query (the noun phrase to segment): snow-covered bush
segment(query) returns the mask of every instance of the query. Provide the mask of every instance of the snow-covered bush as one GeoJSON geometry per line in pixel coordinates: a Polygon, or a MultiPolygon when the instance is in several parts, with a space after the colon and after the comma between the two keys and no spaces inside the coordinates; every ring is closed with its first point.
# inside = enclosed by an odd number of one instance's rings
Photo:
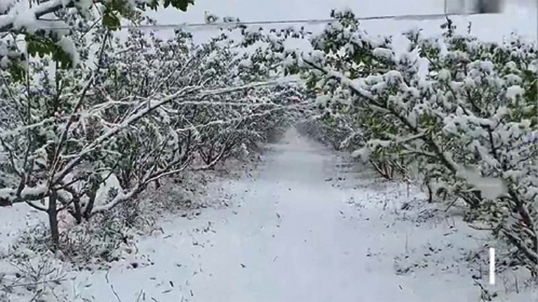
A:
{"type": "Polygon", "coordinates": [[[324,32],[312,40],[314,51],[298,60],[298,65],[307,69],[308,82],[322,94],[317,99],[328,114],[348,114],[357,119],[368,140],[367,149],[357,150],[355,154],[383,154],[419,172],[416,176],[428,183],[434,192],[462,199],[470,206],[475,217],[489,223],[495,231],[513,243],[532,269],[538,264],[538,239],[536,232],[536,206],[537,186],[536,145],[527,138],[537,128],[536,77],[536,50],[515,39],[502,45],[481,42],[472,37],[455,35],[453,26],[441,40],[424,39],[418,32],[405,33],[409,41],[408,49],[396,55],[389,39],[372,37],[362,30],[350,11],[332,13],[337,20],[328,26],[324,32]]]}
{"type": "Polygon", "coordinates": [[[25,293],[32,293],[34,301],[44,301],[59,298],[54,292],[54,287],[67,279],[67,272],[58,260],[57,261],[49,250],[47,257],[41,257],[29,250],[23,251],[19,250],[16,257],[10,257],[9,261],[11,265],[4,269],[0,276],[0,298],[3,301],[14,301],[22,299],[25,293]]]}

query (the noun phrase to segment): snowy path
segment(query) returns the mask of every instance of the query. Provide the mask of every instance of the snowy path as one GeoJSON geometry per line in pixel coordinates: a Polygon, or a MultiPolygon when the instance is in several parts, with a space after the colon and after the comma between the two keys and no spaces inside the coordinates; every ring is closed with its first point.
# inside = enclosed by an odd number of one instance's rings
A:
{"type": "MultiPolygon", "coordinates": [[[[464,252],[458,244],[466,248],[479,247],[475,239],[450,241],[457,221],[425,223],[419,228],[414,227],[417,222],[399,219],[397,213],[403,200],[408,200],[405,188],[374,187],[373,183],[338,169],[339,159],[332,153],[290,131],[280,144],[274,145],[260,169],[258,177],[229,182],[221,193],[230,195],[231,208],[222,209],[204,209],[198,218],[191,220],[175,218],[162,224],[164,233],[142,238],[139,243],[139,253],[147,256],[149,264],[132,269],[129,261],[117,264],[107,275],[122,302],[130,301],[275,302],[360,301],[478,301],[478,291],[463,264],[455,262],[453,258],[463,257],[464,252]],[[395,257],[405,253],[431,258],[428,268],[401,275],[395,274],[395,257]],[[432,255],[423,256],[424,250],[432,255]]],[[[75,291],[81,297],[93,298],[97,301],[118,301],[101,272],[84,281],[81,275],[77,276],[75,291]]]]}

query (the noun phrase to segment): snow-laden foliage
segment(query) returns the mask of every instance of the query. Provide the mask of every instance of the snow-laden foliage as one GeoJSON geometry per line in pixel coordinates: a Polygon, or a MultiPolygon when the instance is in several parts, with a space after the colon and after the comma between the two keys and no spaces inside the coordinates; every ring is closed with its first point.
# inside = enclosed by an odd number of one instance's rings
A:
{"type": "Polygon", "coordinates": [[[514,244],[525,259],[534,265],[538,263],[538,240],[536,232],[536,206],[537,186],[536,145],[528,138],[537,128],[536,77],[536,50],[515,39],[502,45],[483,43],[472,37],[454,35],[453,28],[440,40],[423,39],[418,31],[406,33],[409,43],[408,49],[397,56],[392,48],[390,39],[374,38],[361,30],[352,13],[348,11],[332,13],[337,20],[328,26],[322,34],[312,40],[314,51],[298,62],[308,69],[309,82],[320,92],[318,103],[329,115],[347,114],[361,122],[360,128],[368,139],[367,150],[356,150],[356,155],[384,153],[416,169],[416,175],[426,182],[435,193],[462,199],[471,207],[476,218],[481,219],[514,244]]]}
{"type": "Polygon", "coordinates": [[[28,68],[28,62],[32,56],[49,56],[63,68],[70,68],[80,63],[79,53],[82,49],[78,47],[79,38],[72,36],[76,33],[86,33],[95,29],[100,22],[108,30],[115,30],[119,28],[122,18],[135,22],[140,21],[140,17],[147,8],[155,10],[159,7],[166,7],[171,6],[185,11],[192,0],[134,0],[128,1],[110,0],[55,0],[43,1],[25,0],[21,1],[3,0],[0,4],[0,69],[10,70],[12,76],[17,80],[22,80],[28,68]]]}
{"type": "MultiPolygon", "coordinates": [[[[301,74],[310,88],[318,93],[316,103],[325,133],[335,139],[333,145],[353,150],[352,154],[365,160],[374,158],[373,163],[389,163],[408,175],[423,181],[433,197],[440,197],[451,205],[458,201],[464,201],[470,208],[468,219],[483,222],[498,235],[510,241],[516,249],[515,255],[535,270],[538,260],[538,238],[536,233],[537,179],[537,156],[534,136],[537,126],[536,52],[533,47],[523,44],[515,37],[501,45],[481,42],[472,37],[455,35],[456,29],[450,20],[442,26],[447,31],[440,39],[426,39],[418,32],[405,33],[409,43],[407,49],[395,51],[390,38],[374,37],[362,30],[352,11],[332,11],[334,19],[321,34],[311,38],[312,51],[306,54],[285,49],[279,52],[285,57],[284,71],[301,74]]],[[[283,42],[271,38],[273,33],[257,33],[257,39],[272,42],[276,51],[283,42]]]]}
{"type": "Polygon", "coordinates": [[[68,210],[79,223],[97,214],[106,212],[120,204],[132,200],[153,182],[158,188],[160,178],[181,172],[188,168],[208,169],[229,156],[239,148],[243,149],[265,139],[273,132],[283,128],[294,113],[306,100],[300,85],[280,80],[273,80],[264,72],[257,72],[240,64],[246,58],[261,66],[257,59],[237,52],[238,46],[223,35],[201,46],[194,45],[188,33],[177,31],[173,38],[165,41],[152,34],[147,35],[133,29],[125,41],[113,40],[109,32],[95,33],[95,40],[101,46],[92,48],[95,64],[82,64],[77,68],[69,70],[49,68],[47,59],[31,62],[28,83],[8,82],[8,72],[2,73],[7,83],[0,100],[9,105],[0,138],[2,143],[1,156],[2,173],[0,193],[0,204],[5,205],[24,202],[49,214],[53,237],[57,243],[58,234],[56,217],[59,211],[68,210]],[[120,186],[108,194],[98,194],[99,188],[107,187],[112,179],[116,179],[120,186]]]}

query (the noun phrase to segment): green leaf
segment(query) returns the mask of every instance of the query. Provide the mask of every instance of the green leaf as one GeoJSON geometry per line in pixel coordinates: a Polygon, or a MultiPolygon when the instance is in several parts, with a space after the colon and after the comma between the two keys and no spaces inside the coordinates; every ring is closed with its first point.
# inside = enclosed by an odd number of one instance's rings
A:
{"type": "Polygon", "coordinates": [[[10,73],[13,80],[13,81],[18,82],[22,81],[24,78],[26,74],[26,70],[18,63],[20,62],[13,62],[9,67],[10,73]]]}
{"type": "Polygon", "coordinates": [[[165,4],[168,1],[170,1],[173,7],[177,8],[184,12],[187,11],[188,5],[193,3],[189,0],[165,0],[165,4]]]}
{"type": "Polygon", "coordinates": [[[73,67],[73,59],[70,54],[64,52],[62,48],[49,38],[35,35],[26,35],[25,39],[27,43],[27,51],[29,55],[34,56],[38,56],[42,58],[47,55],[51,55],[53,60],[59,63],[59,68],[65,69],[73,67]]]}
{"type": "Polygon", "coordinates": [[[151,0],[149,1],[148,2],[148,6],[153,10],[157,10],[157,9],[159,5],[159,4],[158,0],[151,0]]]}
{"type": "MultiPolygon", "coordinates": [[[[41,58],[48,56],[52,57],[53,61],[58,62],[60,68],[65,69],[73,67],[73,59],[70,54],[64,52],[62,48],[58,45],[51,38],[38,35],[27,34],[25,37],[28,55],[41,58]]],[[[25,69],[21,66],[19,62],[14,62],[10,67],[10,71],[14,81],[19,81],[23,79],[26,73],[25,69]]]]}
{"type": "Polygon", "coordinates": [[[120,18],[112,11],[108,10],[104,12],[103,19],[103,25],[107,28],[111,30],[118,30],[121,25],[120,18]]]}

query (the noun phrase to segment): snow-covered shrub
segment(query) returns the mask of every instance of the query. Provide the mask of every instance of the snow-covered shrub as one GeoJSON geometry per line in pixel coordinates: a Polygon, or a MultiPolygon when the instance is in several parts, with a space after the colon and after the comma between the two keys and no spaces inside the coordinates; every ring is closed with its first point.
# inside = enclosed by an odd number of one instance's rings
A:
{"type": "Polygon", "coordinates": [[[67,280],[67,273],[60,262],[49,254],[47,258],[34,254],[29,250],[28,257],[11,257],[11,267],[4,270],[0,276],[0,298],[4,301],[17,301],[23,298],[25,294],[32,293],[32,298],[36,301],[45,301],[60,298],[54,292],[55,286],[67,280]]]}
{"type": "Polygon", "coordinates": [[[205,191],[205,185],[207,185],[207,180],[203,173],[196,173],[193,171],[189,171],[189,172],[176,176],[172,179],[167,180],[160,189],[151,196],[146,197],[149,198],[153,198],[158,205],[157,212],[164,210],[167,213],[176,213],[179,211],[187,211],[199,207],[200,202],[200,198],[205,191]]]}
{"type": "Polygon", "coordinates": [[[40,224],[35,227],[25,230],[17,239],[5,255],[0,255],[2,259],[23,264],[33,259],[39,259],[42,257],[54,256],[57,260],[65,263],[78,269],[84,269],[107,268],[110,262],[120,258],[121,247],[132,248],[128,231],[124,218],[116,212],[112,213],[108,213],[97,217],[88,223],[78,225],[61,232],[58,244],[58,249],[54,255],[50,255],[51,246],[50,237],[50,228],[43,224],[40,224]]]}

